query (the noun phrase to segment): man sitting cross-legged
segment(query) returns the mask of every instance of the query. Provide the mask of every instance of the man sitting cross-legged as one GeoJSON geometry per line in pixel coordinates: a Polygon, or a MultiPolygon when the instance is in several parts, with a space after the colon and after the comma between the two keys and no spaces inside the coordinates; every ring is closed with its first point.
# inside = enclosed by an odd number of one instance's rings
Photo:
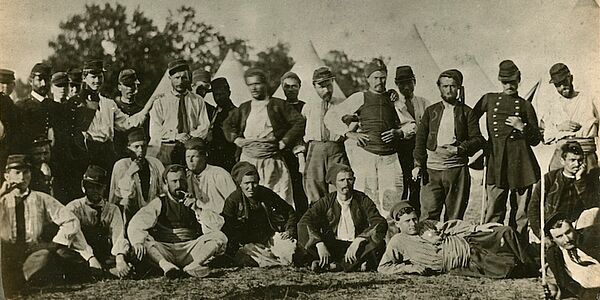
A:
{"type": "Polygon", "coordinates": [[[245,266],[257,266],[261,267],[291,264],[295,248],[296,230],[296,221],[295,212],[291,206],[270,189],[259,184],[259,174],[255,166],[247,162],[237,162],[232,169],[232,175],[239,188],[232,193],[225,201],[222,214],[226,220],[222,230],[228,237],[227,255],[231,258],[236,265],[245,266]]]}
{"type": "Polygon", "coordinates": [[[328,194],[313,204],[304,215],[298,225],[300,253],[297,264],[303,265],[312,262],[311,269],[318,271],[323,270],[337,270],[342,269],[347,272],[362,269],[375,268],[379,257],[378,252],[382,253],[384,246],[384,239],[388,226],[386,221],[380,214],[374,202],[362,192],[354,190],[354,172],[349,166],[337,164],[329,168],[327,175],[327,181],[335,185],[336,191],[328,194]]]}
{"type": "Polygon", "coordinates": [[[392,237],[388,244],[386,251],[378,267],[379,273],[394,274],[429,274],[450,273],[458,275],[493,278],[504,278],[524,275],[520,272],[532,262],[519,243],[515,232],[512,228],[495,223],[479,225],[473,225],[460,220],[453,220],[442,223],[433,220],[418,222],[418,217],[415,209],[406,202],[402,202],[394,206],[391,214],[400,232],[392,237]]]}
{"type": "Polygon", "coordinates": [[[183,271],[193,277],[204,277],[209,275],[209,269],[205,265],[213,256],[224,254],[227,238],[220,230],[223,224],[222,217],[210,210],[198,210],[197,200],[188,196],[187,189],[186,171],[183,166],[175,164],[167,167],[163,175],[163,180],[165,181],[167,193],[156,198],[138,211],[133,217],[128,228],[128,236],[138,259],[142,260],[146,254],[152,263],[158,264],[167,278],[176,278],[181,276],[183,271]]]}

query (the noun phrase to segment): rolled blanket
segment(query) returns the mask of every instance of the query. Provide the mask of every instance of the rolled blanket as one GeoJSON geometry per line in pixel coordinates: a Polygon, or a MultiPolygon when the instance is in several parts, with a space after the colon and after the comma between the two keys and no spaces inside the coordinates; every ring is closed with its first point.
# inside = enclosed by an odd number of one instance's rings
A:
{"type": "Polygon", "coordinates": [[[464,238],[457,236],[447,236],[444,240],[442,245],[443,265],[443,272],[447,272],[453,269],[460,268],[464,268],[468,267],[470,258],[470,246],[464,238]]]}

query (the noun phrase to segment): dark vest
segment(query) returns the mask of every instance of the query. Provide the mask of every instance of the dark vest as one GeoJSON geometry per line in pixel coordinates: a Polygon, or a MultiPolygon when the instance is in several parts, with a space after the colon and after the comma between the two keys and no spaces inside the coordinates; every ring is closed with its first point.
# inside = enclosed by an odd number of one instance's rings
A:
{"type": "Polygon", "coordinates": [[[377,94],[367,91],[362,94],[364,94],[364,103],[357,111],[362,131],[368,134],[369,141],[364,149],[372,153],[379,155],[389,155],[397,152],[394,143],[385,144],[381,138],[381,133],[391,129],[399,127],[399,120],[392,102],[387,94],[377,94]]]}
{"type": "Polygon", "coordinates": [[[155,227],[155,237],[164,242],[180,242],[199,237],[202,233],[201,225],[197,220],[194,210],[184,205],[183,203],[171,200],[166,195],[162,195],[158,198],[161,200],[161,212],[157,219],[157,223],[155,227]],[[188,237],[191,239],[184,239],[172,232],[176,229],[188,229],[193,233],[188,237]]]}

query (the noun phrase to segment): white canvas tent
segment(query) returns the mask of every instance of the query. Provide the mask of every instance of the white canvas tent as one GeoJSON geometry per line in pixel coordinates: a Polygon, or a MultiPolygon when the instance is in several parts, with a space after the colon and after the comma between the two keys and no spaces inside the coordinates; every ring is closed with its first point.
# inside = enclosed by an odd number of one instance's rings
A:
{"type": "MultiPolygon", "coordinates": [[[[242,64],[236,59],[232,50],[229,50],[223,61],[217,71],[212,77],[213,78],[223,77],[227,79],[231,89],[231,98],[234,104],[238,106],[242,103],[252,99],[250,92],[244,81],[244,69],[242,64]]],[[[212,98],[212,94],[208,94],[206,98],[207,102],[215,101],[212,98]]]]}
{"type": "MultiPolygon", "coordinates": [[[[318,55],[311,41],[304,43],[292,44],[291,57],[294,59],[295,63],[291,70],[299,76],[302,82],[298,98],[304,102],[317,101],[320,99],[312,85],[312,76],[315,69],[325,65],[324,63],[318,55]]],[[[334,87],[333,96],[344,99],[346,98],[339,86],[334,79],[334,87]]],[[[279,87],[273,95],[275,97],[286,99],[281,85],[279,87]]]]}
{"type": "Polygon", "coordinates": [[[408,65],[412,68],[416,78],[415,95],[424,97],[433,103],[439,99],[439,92],[436,86],[436,81],[440,73],[440,69],[423,40],[415,24],[413,24],[410,28],[405,38],[399,40],[397,46],[397,50],[395,54],[387,65],[388,70],[387,85],[388,90],[392,88],[396,89],[395,82],[395,72],[397,67],[403,65],[408,65]]]}

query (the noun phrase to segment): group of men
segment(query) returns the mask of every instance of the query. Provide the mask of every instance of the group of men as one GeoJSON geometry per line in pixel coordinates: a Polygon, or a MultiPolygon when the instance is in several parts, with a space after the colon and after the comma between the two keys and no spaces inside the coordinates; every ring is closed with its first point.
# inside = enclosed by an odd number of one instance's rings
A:
{"type": "Polygon", "coordinates": [[[211,267],[223,265],[256,266],[290,265],[309,266],[313,270],[378,270],[383,273],[433,274],[443,272],[497,278],[526,275],[535,263],[527,252],[529,227],[541,239],[541,222],[558,246],[571,245],[588,257],[588,264],[549,260],[560,290],[599,288],[600,283],[581,272],[598,272],[597,250],[581,250],[572,239],[563,243],[555,232],[569,226],[591,230],[600,197],[600,187],[595,142],[598,131],[598,115],[592,96],[575,91],[568,66],[558,63],[549,70],[561,106],[538,117],[532,104],[518,95],[521,72],[511,60],[500,62],[498,76],[504,91],[485,94],[473,108],[465,104],[462,72],[452,68],[441,73],[436,81],[442,99],[435,103],[414,94],[416,78],[411,66],[397,66],[395,80],[398,92],[386,86],[387,66],[377,58],[363,67],[369,88],[344,99],[333,97],[334,72],[326,66],[315,69],[311,83],[320,99],[297,99],[302,80],[292,71],[280,78],[287,100],[269,96],[266,72],[250,67],[243,76],[253,98],[235,108],[227,78],[212,78],[203,68],[192,72],[184,60],[174,60],[167,67],[172,90],[152,96],[144,105],[136,97],[139,81],[134,70],[125,68],[118,76],[119,97],[111,99],[101,93],[105,71],[101,60],[87,60],[81,70],[51,73],[51,68],[41,63],[34,65],[29,78],[32,90],[29,98],[13,102],[14,73],[0,69],[0,159],[4,172],[0,194],[3,287],[16,290],[25,283],[43,282],[57,276],[83,272],[97,276],[128,277],[150,265],[160,268],[166,277],[208,277],[211,267]],[[486,157],[486,208],[483,225],[475,226],[462,221],[470,197],[469,158],[482,149],[486,157]],[[531,148],[541,142],[558,144],[543,191],[540,184],[541,170],[531,148]],[[489,140],[482,136],[478,120],[485,114],[489,140]],[[545,200],[546,221],[538,218],[542,194],[545,200]],[[503,226],[508,198],[511,206],[508,226],[503,226]],[[217,107],[203,101],[210,91],[217,107]],[[389,239],[388,228],[396,226],[398,233],[389,239]]]}

